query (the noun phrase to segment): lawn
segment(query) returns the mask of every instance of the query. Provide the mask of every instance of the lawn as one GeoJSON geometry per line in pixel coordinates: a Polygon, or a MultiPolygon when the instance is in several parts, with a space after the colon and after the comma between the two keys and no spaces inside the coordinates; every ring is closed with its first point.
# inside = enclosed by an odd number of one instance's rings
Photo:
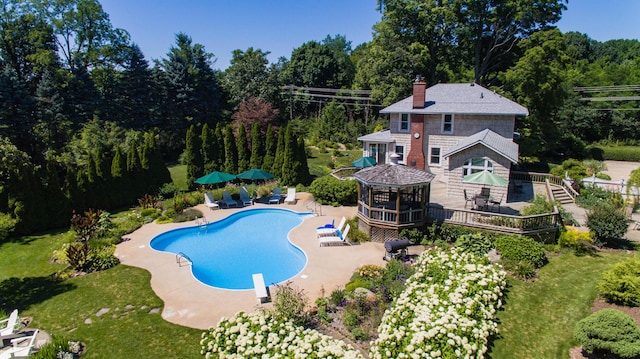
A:
{"type": "Polygon", "coordinates": [[[311,157],[308,158],[308,164],[311,175],[316,178],[329,174],[334,169],[345,167],[351,167],[351,162],[361,157],[362,157],[362,149],[349,150],[339,151],[336,157],[332,149],[327,149],[327,152],[322,153],[316,148],[311,148],[311,157]]]}
{"type": "Polygon", "coordinates": [[[201,330],[192,329],[169,323],[162,319],[160,312],[163,306],[162,300],[155,295],[150,286],[150,274],[142,269],[121,265],[106,271],[75,278],[60,282],[53,279],[52,275],[63,266],[49,262],[52,251],[59,248],[65,240],[63,232],[18,238],[0,245],[0,296],[3,300],[2,307],[6,312],[18,308],[21,316],[29,316],[34,319],[30,326],[42,329],[53,335],[82,341],[87,344],[87,352],[83,358],[121,358],[125,357],[148,358],[199,358],[201,330]],[[100,316],[95,315],[100,311],[109,308],[109,312],[100,316]]]}
{"type": "Polygon", "coordinates": [[[528,282],[511,279],[503,312],[499,313],[499,334],[490,353],[490,358],[529,358],[533,359],[548,358],[567,358],[569,349],[579,344],[573,339],[573,329],[577,321],[587,316],[597,292],[595,286],[602,273],[615,263],[633,255],[621,253],[600,253],[594,256],[576,256],[570,253],[552,257],[549,263],[542,268],[536,281],[528,282]]]}
{"type": "Polygon", "coordinates": [[[174,184],[181,190],[188,190],[186,181],[187,177],[187,165],[176,164],[178,165],[169,166],[168,168],[170,172],[171,178],[174,184]]]}

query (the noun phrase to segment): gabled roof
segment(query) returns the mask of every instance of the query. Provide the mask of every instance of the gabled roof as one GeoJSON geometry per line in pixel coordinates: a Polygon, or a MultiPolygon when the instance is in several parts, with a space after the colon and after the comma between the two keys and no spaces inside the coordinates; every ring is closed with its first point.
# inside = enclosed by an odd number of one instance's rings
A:
{"type": "Polygon", "coordinates": [[[357,140],[365,142],[377,142],[390,143],[395,141],[391,136],[391,132],[389,129],[377,132],[365,135],[357,138],[357,140]]]}
{"type": "Polygon", "coordinates": [[[433,174],[413,167],[408,167],[403,165],[387,164],[383,164],[363,169],[355,173],[353,177],[369,186],[387,186],[396,187],[426,184],[430,183],[435,177],[433,174]]]}
{"type": "Polygon", "coordinates": [[[528,115],[528,110],[515,102],[501,96],[492,91],[477,84],[467,84],[437,84],[425,90],[425,108],[413,108],[413,97],[411,96],[393,104],[381,110],[380,113],[403,113],[426,114],[472,114],[495,115],[507,115],[524,116],[528,115]]]}
{"type": "Polygon", "coordinates": [[[460,140],[457,144],[444,153],[442,157],[448,157],[479,144],[483,145],[504,157],[508,159],[513,163],[518,163],[518,145],[510,139],[503,137],[488,129],[486,129],[475,134],[460,140]]]}

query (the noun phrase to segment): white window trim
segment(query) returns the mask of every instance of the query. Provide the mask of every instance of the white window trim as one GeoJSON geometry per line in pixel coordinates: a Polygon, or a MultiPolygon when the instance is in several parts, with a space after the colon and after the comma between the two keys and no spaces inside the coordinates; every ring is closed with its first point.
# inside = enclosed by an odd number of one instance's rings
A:
{"type": "Polygon", "coordinates": [[[400,113],[398,119],[398,132],[406,133],[410,132],[411,128],[411,115],[408,113],[400,113]],[[402,117],[403,115],[407,115],[407,129],[402,129],[402,117]]]}
{"type": "Polygon", "coordinates": [[[436,146],[432,146],[430,147],[429,148],[429,155],[428,160],[429,166],[440,167],[442,166],[442,147],[436,146]],[[434,148],[440,149],[439,150],[440,152],[438,158],[439,156],[439,163],[436,163],[432,162],[432,153],[434,148]]]}
{"type": "Polygon", "coordinates": [[[442,115],[441,124],[441,133],[444,134],[453,134],[454,130],[454,126],[455,118],[454,114],[444,114],[442,115]],[[451,116],[451,131],[444,131],[445,121],[445,117],[447,116],[451,116]]]}
{"type": "Polygon", "coordinates": [[[491,173],[493,173],[494,168],[493,167],[493,163],[494,162],[489,159],[485,158],[479,158],[470,158],[466,160],[463,166],[463,175],[464,177],[466,171],[469,174],[473,173],[473,170],[477,170],[477,172],[483,171],[487,171],[491,173]],[[483,166],[475,166],[472,164],[474,159],[483,159],[484,161],[483,166]],[[491,163],[491,166],[487,165],[491,163]]]}

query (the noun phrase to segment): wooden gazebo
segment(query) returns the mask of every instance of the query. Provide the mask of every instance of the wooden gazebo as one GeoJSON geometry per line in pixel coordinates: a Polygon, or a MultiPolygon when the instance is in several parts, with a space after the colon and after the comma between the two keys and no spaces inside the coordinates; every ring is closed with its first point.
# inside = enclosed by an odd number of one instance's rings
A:
{"type": "Polygon", "coordinates": [[[382,242],[398,238],[401,229],[417,227],[425,223],[427,213],[425,205],[429,202],[430,190],[430,185],[435,176],[430,173],[411,167],[394,164],[384,164],[362,169],[353,175],[359,181],[358,192],[358,208],[359,228],[368,233],[372,241],[382,242]]]}

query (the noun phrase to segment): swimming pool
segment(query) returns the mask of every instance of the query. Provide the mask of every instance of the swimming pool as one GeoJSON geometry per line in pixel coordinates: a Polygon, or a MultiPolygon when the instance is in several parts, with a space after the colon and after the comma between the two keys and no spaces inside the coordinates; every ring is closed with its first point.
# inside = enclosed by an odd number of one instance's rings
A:
{"type": "Polygon", "coordinates": [[[183,252],[192,262],[192,272],[195,278],[204,284],[219,288],[236,290],[253,289],[252,273],[262,273],[266,284],[281,283],[295,276],[305,267],[307,260],[305,253],[287,239],[289,231],[301,223],[304,219],[313,216],[309,213],[299,213],[284,209],[253,209],[235,213],[219,221],[210,223],[205,227],[191,227],[172,230],[154,237],[150,243],[152,249],[178,254],[183,252]]]}

